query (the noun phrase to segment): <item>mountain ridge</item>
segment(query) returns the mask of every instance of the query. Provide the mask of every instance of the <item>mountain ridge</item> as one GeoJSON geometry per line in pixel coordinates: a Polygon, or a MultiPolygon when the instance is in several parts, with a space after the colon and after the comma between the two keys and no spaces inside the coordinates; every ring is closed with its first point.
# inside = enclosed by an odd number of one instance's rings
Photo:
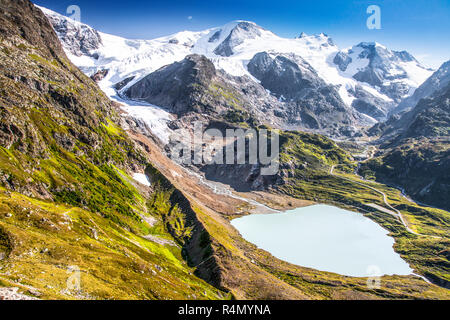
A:
{"type": "MultiPolygon", "coordinates": [[[[304,35],[295,39],[282,39],[271,32],[249,21],[237,20],[220,27],[211,28],[203,31],[195,32],[185,31],[168,36],[152,40],[130,40],[99,33],[105,45],[97,50],[91,50],[89,54],[96,57],[74,57],[73,61],[86,73],[93,74],[102,69],[108,69],[110,73],[102,83],[102,87],[110,87],[126,79],[133,78],[120,91],[124,90],[149,74],[166,65],[182,60],[190,54],[204,55],[212,61],[217,69],[221,69],[233,76],[241,76],[246,75],[252,78],[247,68],[247,63],[258,53],[272,50],[279,53],[293,53],[302,57],[317,71],[320,78],[330,85],[336,86],[338,92],[345,104],[359,114],[360,124],[364,126],[386,118],[391,109],[395,106],[395,102],[383,92],[375,88],[373,84],[354,79],[353,75],[342,72],[332,60],[341,52],[327,35],[323,34],[310,36],[304,35]],[[223,54],[217,54],[219,49],[223,54]],[[111,55],[112,50],[117,53],[111,55]]],[[[418,74],[413,77],[421,78],[419,81],[406,79],[409,89],[401,90],[410,92],[423,81],[427,78],[425,70],[423,75],[418,74]]],[[[399,58],[410,56],[405,53],[394,54],[389,51],[389,55],[399,58]]],[[[47,10],[47,16],[58,16],[59,20],[67,18],[47,10]]],[[[60,35],[64,44],[65,35],[60,35]]],[[[397,83],[403,83],[401,78],[397,83]]],[[[58,24],[53,26],[58,29],[58,24]]],[[[395,63],[393,68],[398,68],[395,63]]],[[[414,63],[410,61],[405,63],[414,63]]]]}
{"type": "Polygon", "coordinates": [[[396,114],[413,109],[421,99],[427,98],[435,92],[444,88],[450,81],[450,60],[441,65],[439,69],[429,78],[415,91],[413,95],[401,101],[401,102],[392,112],[396,114]]]}
{"type": "Polygon", "coordinates": [[[381,150],[377,158],[370,161],[363,166],[362,171],[368,176],[373,176],[380,180],[392,183],[403,187],[409,195],[422,202],[449,210],[450,206],[448,199],[450,192],[449,178],[450,166],[448,147],[450,143],[450,82],[447,85],[419,101],[416,106],[409,111],[391,118],[388,122],[370,129],[373,134],[380,135],[379,140],[381,150]]]}

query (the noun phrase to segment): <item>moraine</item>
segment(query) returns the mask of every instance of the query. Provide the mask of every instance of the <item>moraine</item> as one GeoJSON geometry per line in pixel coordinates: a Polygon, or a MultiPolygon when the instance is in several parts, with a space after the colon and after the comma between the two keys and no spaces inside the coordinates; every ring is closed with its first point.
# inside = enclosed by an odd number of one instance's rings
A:
{"type": "Polygon", "coordinates": [[[380,275],[410,275],[413,271],[409,266],[393,249],[394,239],[388,236],[388,231],[361,214],[326,205],[315,205],[296,209],[277,214],[264,214],[247,216],[233,220],[232,224],[246,240],[269,252],[277,258],[297,265],[348,276],[361,277],[380,275]]]}

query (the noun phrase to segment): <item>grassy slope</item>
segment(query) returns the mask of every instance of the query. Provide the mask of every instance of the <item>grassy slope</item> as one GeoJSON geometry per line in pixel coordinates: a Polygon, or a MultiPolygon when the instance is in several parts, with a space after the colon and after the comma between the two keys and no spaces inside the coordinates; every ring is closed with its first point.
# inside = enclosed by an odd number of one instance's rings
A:
{"type": "MultiPolygon", "coordinates": [[[[33,199],[17,193],[8,193],[3,187],[0,191],[0,233],[8,239],[3,248],[7,253],[7,258],[0,262],[0,285],[18,287],[43,299],[205,299],[217,299],[226,296],[192,274],[194,270],[188,267],[181,254],[181,247],[174,242],[169,245],[162,245],[146,239],[134,232],[124,229],[109,219],[80,208],[33,199]],[[81,271],[81,291],[73,291],[66,289],[71,266],[77,266],[81,271]]],[[[168,240],[172,239],[163,227],[156,227],[150,234],[168,240]]]]}
{"type": "Polygon", "coordinates": [[[450,141],[448,137],[430,139],[420,138],[403,140],[399,146],[393,147],[389,146],[384,150],[384,154],[365,163],[361,168],[360,172],[368,179],[373,179],[384,182],[403,186],[408,194],[413,196],[417,200],[448,210],[450,207],[449,186],[448,182],[450,178],[449,172],[450,154],[450,141]]]}
{"type": "MultiPolygon", "coordinates": [[[[215,299],[224,297],[221,292],[197,277],[184,259],[181,246],[168,231],[170,226],[161,215],[168,212],[182,212],[171,199],[163,198],[159,201],[157,210],[146,202],[159,190],[139,187],[125,172],[146,168],[147,160],[119,125],[119,116],[111,103],[94,83],[69,62],[62,51],[58,40],[44,15],[29,2],[21,0],[2,2],[0,40],[0,183],[0,286],[14,286],[45,299],[63,298],[132,299],[215,299]],[[78,266],[81,270],[81,292],[66,291],[69,266],[78,266]]],[[[178,229],[185,233],[181,224],[178,229]]]]}
{"type": "MultiPolygon", "coordinates": [[[[387,229],[396,240],[395,250],[414,268],[417,273],[424,275],[443,286],[447,286],[450,279],[450,268],[448,250],[450,239],[449,235],[450,221],[450,215],[447,211],[420,206],[402,197],[401,192],[385,185],[363,181],[357,176],[352,173],[356,165],[349,157],[342,156],[334,160],[321,160],[322,170],[315,167],[296,169],[294,174],[286,180],[286,184],[278,187],[277,192],[304,199],[312,200],[323,203],[328,203],[363,213],[387,229]],[[407,232],[399,220],[389,215],[375,210],[365,205],[371,203],[386,207],[382,196],[371,189],[341,178],[340,176],[356,181],[365,183],[387,194],[389,203],[402,212],[410,227],[419,234],[424,234],[429,236],[417,236],[407,232]],[[335,175],[331,175],[322,168],[338,165],[335,175]]],[[[286,159],[298,157],[304,157],[305,147],[295,149],[299,142],[295,141],[285,146],[283,152],[286,159]]],[[[317,159],[322,158],[323,150],[315,155],[317,159]]]]}

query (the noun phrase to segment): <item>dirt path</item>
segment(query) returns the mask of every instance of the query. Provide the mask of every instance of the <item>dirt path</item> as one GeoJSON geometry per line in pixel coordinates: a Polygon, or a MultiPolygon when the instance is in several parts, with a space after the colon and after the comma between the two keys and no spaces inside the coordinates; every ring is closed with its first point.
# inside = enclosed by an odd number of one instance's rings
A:
{"type": "Polygon", "coordinates": [[[417,236],[421,236],[430,237],[438,239],[441,239],[441,237],[436,236],[419,234],[411,229],[408,225],[406,221],[401,212],[392,206],[388,201],[387,195],[383,192],[367,184],[351,179],[334,174],[335,164],[330,169],[330,174],[341,179],[357,184],[372,190],[381,195],[382,195],[384,204],[390,209],[388,210],[381,210],[378,205],[372,204],[365,204],[379,210],[397,217],[402,223],[408,232],[417,236]]]}

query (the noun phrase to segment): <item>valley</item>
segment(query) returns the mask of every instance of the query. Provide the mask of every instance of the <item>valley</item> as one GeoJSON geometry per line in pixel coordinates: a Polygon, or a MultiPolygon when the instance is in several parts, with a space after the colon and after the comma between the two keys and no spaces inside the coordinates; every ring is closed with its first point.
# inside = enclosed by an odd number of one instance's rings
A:
{"type": "MultiPolygon", "coordinates": [[[[348,49],[339,49],[327,34],[301,35],[294,39],[284,39],[250,21],[238,21],[199,32],[186,31],[153,40],[132,40],[106,34],[25,0],[6,0],[1,3],[0,28],[0,297],[45,299],[124,300],[265,300],[450,299],[450,241],[448,129],[449,123],[447,64],[435,72],[425,67],[406,51],[394,51],[378,43],[362,42],[348,49]],[[183,129],[190,138],[196,120],[221,133],[229,129],[267,130],[279,134],[278,173],[264,176],[262,164],[234,163],[177,164],[171,156],[177,130],[183,129]],[[332,252],[338,248],[347,259],[344,263],[305,264],[293,253],[332,252]],[[377,264],[370,252],[380,249],[380,287],[368,286],[367,266],[377,264]],[[283,254],[266,245],[280,240],[283,254]],[[298,238],[286,236],[282,231],[302,230],[298,238]],[[258,228],[258,236],[251,239],[260,218],[269,221],[258,228]],[[313,216],[306,220],[296,213],[312,211],[313,216]],[[279,214],[290,222],[280,226],[279,214]],[[249,222],[243,229],[237,226],[241,221],[249,222]],[[70,284],[69,279],[79,280],[79,286],[70,284]]],[[[223,140],[220,149],[238,143],[223,140]]]]}

